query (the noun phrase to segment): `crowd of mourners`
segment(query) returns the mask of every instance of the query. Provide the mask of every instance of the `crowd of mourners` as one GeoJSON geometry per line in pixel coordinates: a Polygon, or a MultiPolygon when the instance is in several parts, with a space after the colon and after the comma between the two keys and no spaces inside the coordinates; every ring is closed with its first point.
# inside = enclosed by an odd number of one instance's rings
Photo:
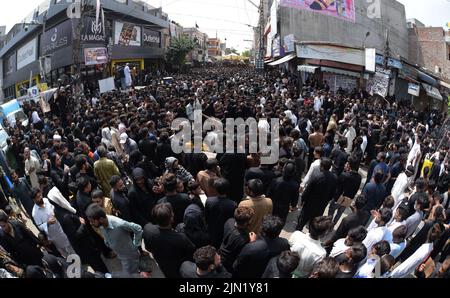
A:
{"type": "Polygon", "coordinates": [[[116,91],[97,96],[91,93],[79,98],[68,88],[60,87],[49,102],[52,111],[43,113],[39,104],[26,103],[23,107],[30,120],[29,127],[3,123],[9,135],[6,150],[0,152],[0,277],[5,278],[70,278],[72,256],[77,255],[82,263],[81,277],[153,277],[152,259],[167,278],[428,278],[447,278],[450,272],[449,241],[450,196],[449,133],[445,115],[435,110],[417,112],[410,106],[371,96],[362,90],[331,90],[327,82],[320,82],[312,78],[302,83],[295,75],[276,71],[258,73],[247,67],[200,68],[165,80],[155,77],[144,88],[116,91]],[[274,164],[262,164],[263,153],[212,153],[207,151],[222,136],[213,131],[203,131],[205,152],[174,154],[171,144],[181,129],[170,127],[175,118],[192,120],[197,109],[205,116],[223,121],[227,118],[256,118],[260,129],[270,134],[270,119],[276,118],[280,120],[279,137],[272,146],[279,146],[279,160],[274,164]],[[115,261],[119,269],[112,268],[115,261]]]}

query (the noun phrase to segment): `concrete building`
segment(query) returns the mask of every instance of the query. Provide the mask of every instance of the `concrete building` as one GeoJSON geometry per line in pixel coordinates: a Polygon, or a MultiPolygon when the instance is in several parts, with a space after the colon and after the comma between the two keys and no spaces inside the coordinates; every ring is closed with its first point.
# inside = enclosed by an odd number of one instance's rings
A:
{"type": "Polygon", "coordinates": [[[0,42],[6,34],[6,26],[0,26],[0,42]]]}
{"type": "Polygon", "coordinates": [[[208,58],[208,35],[202,32],[197,28],[183,28],[183,35],[193,40],[197,45],[197,47],[187,55],[187,63],[200,63],[205,62],[208,58]]]}
{"type": "Polygon", "coordinates": [[[95,22],[95,0],[84,1],[92,6],[92,14],[83,17],[83,24],[79,25],[79,19],[67,17],[67,8],[75,1],[69,0],[46,0],[34,10],[30,16],[12,28],[4,40],[0,48],[0,58],[3,62],[3,72],[2,79],[5,98],[12,98],[24,95],[29,84],[30,74],[32,74],[32,85],[42,86],[44,76],[48,87],[57,85],[59,78],[73,74],[74,61],[81,60],[82,80],[92,82],[104,77],[105,71],[109,75],[113,74],[116,66],[127,63],[139,70],[159,68],[163,63],[165,56],[164,46],[167,35],[161,32],[168,27],[167,14],[139,0],[101,0],[105,15],[104,26],[98,26],[95,22]],[[80,29],[80,44],[78,49],[78,40],[74,34],[80,29]],[[49,63],[42,63],[44,56],[49,63]]]}
{"type": "Polygon", "coordinates": [[[220,39],[216,38],[209,38],[208,41],[208,54],[211,58],[212,57],[222,56],[221,43],[220,39]]]}

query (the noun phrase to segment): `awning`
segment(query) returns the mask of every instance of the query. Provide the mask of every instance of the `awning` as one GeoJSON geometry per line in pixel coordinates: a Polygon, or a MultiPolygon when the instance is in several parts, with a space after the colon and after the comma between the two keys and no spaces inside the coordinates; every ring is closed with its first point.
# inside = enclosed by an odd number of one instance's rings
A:
{"type": "Polygon", "coordinates": [[[301,72],[311,73],[315,73],[316,69],[320,68],[319,67],[306,65],[299,65],[298,67],[298,71],[301,72]]]}
{"type": "Polygon", "coordinates": [[[437,86],[437,81],[432,77],[420,71],[418,71],[418,78],[422,81],[433,86],[437,86]]]}
{"type": "Polygon", "coordinates": [[[325,67],[321,67],[321,71],[324,72],[334,73],[337,74],[349,76],[359,78],[361,77],[361,74],[359,73],[343,70],[335,68],[325,67]]]}
{"type": "Polygon", "coordinates": [[[274,59],[269,59],[264,61],[265,64],[270,63],[274,61],[274,59]]]}
{"type": "Polygon", "coordinates": [[[296,53],[292,53],[276,61],[269,63],[270,66],[274,66],[279,65],[283,63],[287,62],[297,57],[296,53]]]}
{"type": "Polygon", "coordinates": [[[447,83],[442,81],[439,81],[439,83],[440,85],[449,89],[450,89],[450,84],[447,83]]]}
{"type": "Polygon", "coordinates": [[[430,85],[423,83],[422,84],[423,86],[428,96],[429,96],[438,100],[443,101],[443,97],[442,96],[437,88],[433,87],[430,85]]]}

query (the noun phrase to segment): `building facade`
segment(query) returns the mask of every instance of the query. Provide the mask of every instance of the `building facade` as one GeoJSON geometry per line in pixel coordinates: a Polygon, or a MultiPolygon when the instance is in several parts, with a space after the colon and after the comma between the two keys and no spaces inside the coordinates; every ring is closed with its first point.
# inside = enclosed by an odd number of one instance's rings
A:
{"type": "Polygon", "coordinates": [[[208,54],[211,58],[212,57],[222,56],[221,43],[220,39],[216,38],[209,38],[208,41],[208,54]]]}
{"type": "Polygon", "coordinates": [[[424,67],[438,76],[445,78],[450,79],[450,31],[446,31],[440,27],[424,27],[409,23],[409,29],[410,43],[409,60],[416,64],[424,67]]]}
{"type": "Polygon", "coordinates": [[[197,44],[196,48],[187,55],[187,62],[191,64],[200,63],[207,61],[208,57],[208,36],[197,28],[183,28],[183,35],[193,40],[197,44]]]}
{"type": "Polygon", "coordinates": [[[44,6],[40,5],[26,22],[15,26],[7,36],[0,49],[0,57],[3,71],[2,78],[3,88],[5,99],[23,96],[29,86],[31,76],[32,85],[37,85],[43,89],[43,82],[49,87],[58,85],[58,79],[64,76],[70,76],[74,74],[74,63],[80,61],[82,79],[92,81],[103,78],[107,75],[113,75],[117,65],[128,63],[137,70],[152,69],[159,67],[163,62],[165,54],[164,46],[168,37],[163,31],[168,28],[167,15],[160,10],[148,5],[144,1],[126,0],[102,0],[102,5],[104,16],[97,25],[95,18],[95,0],[86,1],[93,8],[86,11],[81,18],[69,18],[68,7],[74,2],[70,0],[47,0],[44,6]],[[78,43],[77,32],[80,32],[78,43]]]}

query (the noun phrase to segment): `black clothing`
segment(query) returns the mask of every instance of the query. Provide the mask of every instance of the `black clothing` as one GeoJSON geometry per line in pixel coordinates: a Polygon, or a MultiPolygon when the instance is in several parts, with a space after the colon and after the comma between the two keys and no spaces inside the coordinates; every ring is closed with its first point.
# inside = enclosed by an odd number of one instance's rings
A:
{"type": "Polygon", "coordinates": [[[280,256],[276,256],[272,258],[271,258],[265,269],[264,274],[263,272],[262,278],[291,278],[292,276],[292,274],[291,273],[281,272],[280,271],[277,265],[277,261],[279,257],[280,256]]]}
{"type": "Polygon", "coordinates": [[[3,230],[0,229],[0,244],[5,250],[9,252],[14,260],[23,265],[33,265],[42,266],[42,259],[43,255],[39,248],[37,247],[38,243],[38,239],[33,235],[31,231],[26,228],[23,224],[19,222],[14,220],[9,221],[13,229],[14,233],[14,237],[8,234],[3,230]]]}
{"type": "Polygon", "coordinates": [[[77,214],[82,217],[82,218],[87,219],[85,212],[87,208],[92,202],[91,195],[87,193],[81,192],[83,191],[78,191],[76,197],[76,204],[77,214]]]}
{"type": "Polygon", "coordinates": [[[339,148],[337,148],[332,151],[330,158],[333,162],[332,168],[332,172],[338,176],[343,172],[345,164],[346,164],[349,155],[344,151],[346,150],[339,148]]]}
{"type": "Polygon", "coordinates": [[[143,236],[144,242],[146,249],[152,253],[160,268],[167,278],[179,278],[180,276],[179,271],[181,264],[185,261],[191,260],[195,249],[194,244],[183,234],[170,229],[162,229],[159,227],[149,223],[144,227],[143,236]]]}
{"type": "Polygon", "coordinates": [[[158,201],[157,204],[166,203],[170,203],[172,206],[174,214],[174,227],[183,222],[183,219],[186,208],[190,205],[190,201],[188,195],[184,193],[178,193],[174,195],[167,195],[158,201]]]}
{"type": "Polygon", "coordinates": [[[217,197],[211,197],[206,200],[205,209],[205,217],[208,228],[209,235],[210,235],[213,247],[219,248],[222,242],[224,233],[224,225],[226,221],[234,216],[234,212],[237,206],[235,202],[227,198],[217,197]]]}
{"type": "Polygon", "coordinates": [[[201,276],[197,274],[197,265],[194,263],[190,261],[185,261],[181,266],[180,270],[180,274],[182,278],[231,278],[231,275],[223,266],[213,271],[201,276]]]}
{"type": "Polygon", "coordinates": [[[232,277],[243,278],[261,278],[270,259],[275,256],[279,255],[282,252],[290,249],[290,245],[286,239],[278,237],[274,239],[269,239],[265,237],[262,237],[253,242],[246,244],[237,258],[233,266],[236,274],[232,277]]]}
{"type": "Polygon", "coordinates": [[[230,218],[224,225],[224,238],[222,243],[220,247],[219,253],[221,256],[222,264],[229,272],[233,272],[233,264],[239,254],[245,245],[250,242],[249,236],[249,232],[246,230],[240,230],[234,226],[236,222],[234,218],[230,218]]]}
{"type": "Polygon", "coordinates": [[[368,211],[364,210],[360,210],[351,214],[344,218],[336,231],[333,235],[331,239],[334,242],[339,239],[344,238],[347,236],[348,231],[359,226],[365,226],[367,223],[370,217],[370,213],[368,211]]]}
{"type": "Polygon", "coordinates": [[[230,189],[229,196],[233,201],[238,202],[242,200],[244,192],[243,190],[244,184],[244,179],[246,163],[246,154],[238,153],[225,153],[220,159],[219,163],[223,177],[228,180],[233,187],[230,189]]]}
{"type": "Polygon", "coordinates": [[[300,185],[295,179],[287,180],[283,177],[279,177],[274,180],[271,185],[268,191],[268,197],[272,199],[273,205],[273,215],[280,217],[283,222],[285,222],[289,212],[289,207],[296,207],[299,199],[298,192],[300,185]]]}

